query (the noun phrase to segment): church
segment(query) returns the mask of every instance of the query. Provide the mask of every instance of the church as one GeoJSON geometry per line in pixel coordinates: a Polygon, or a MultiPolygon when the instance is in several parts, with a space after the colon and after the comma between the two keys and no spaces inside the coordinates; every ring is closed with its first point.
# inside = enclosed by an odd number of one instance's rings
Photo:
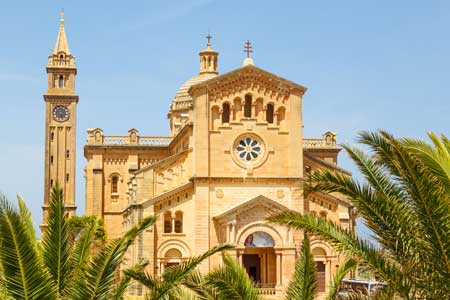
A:
{"type": "MultiPolygon", "coordinates": [[[[153,215],[158,218],[157,225],[142,234],[129,251],[126,259],[128,267],[146,259],[149,273],[158,274],[190,257],[201,254],[213,246],[226,243],[237,246],[228,253],[239,260],[262,294],[270,300],[282,297],[293,274],[302,241],[302,233],[266,222],[267,217],[286,210],[293,210],[317,215],[331,220],[350,230],[356,231],[355,215],[350,201],[338,195],[315,193],[304,197],[303,186],[308,174],[317,169],[332,169],[351,176],[349,172],[340,168],[337,160],[340,149],[336,143],[336,134],[330,131],[317,138],[303,138],[302,102],[307,88],[256,66],[250,55],[252,51],[250,42],[245,43],[247,55],[240,68],[219,75],[219,52],[212,47],[209,34],[206,47],[199,55],[199,70],[179,88],[172,100],[167,102],[170,134],[166,136],[142,136],[136,128],[128,129],[128,135],[106,135],[100,127],[88,129],[84,155],[87,161],[84,171],[86,215],[93,215],[103,219],[108,238],[115,239],[146,216],[153,215]]],[[[57,180],[63,187],[68,217],[75,215],[75,172],[76,110],[79,99],[75,88],[77,70],[74,57],[69,49],[62,15],[55,48],[49,57],[47,67],[48,89],[44,96],[45,104],[45,169],[43,218],[42,229],[46,226],[49,193],[57,180]]],[[[324,296],[331,278],[342,259],[331,246],[313,237],[311,245],[316,264],[319,295],[324,296]]],[[[128,299],[144,299],[145,292],[139,284],[133,284],[128,291],[128,299]]],[[[220,264],[221,256],[217,255],[202,263],[200,270],[206,273],[220,264]]]]}

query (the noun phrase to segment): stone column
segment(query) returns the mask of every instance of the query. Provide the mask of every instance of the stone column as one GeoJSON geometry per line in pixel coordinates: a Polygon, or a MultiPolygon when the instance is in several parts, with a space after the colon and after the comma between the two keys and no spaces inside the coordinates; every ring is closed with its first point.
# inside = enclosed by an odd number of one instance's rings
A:
{"type": "Polygon", "coordinates": [[[276,261],[277,279],[277,286],[281,286],[282,284],[282,253],[277,251],[275,254],[276,254],[276,261]]]}
{"type": "Polygon", "coordinates": [[[236,225],[235,221],[233,222],[231,222],[231,226],[230,235],[231,239],[230,240],[231,243],[236,243],[236,235],[235,228],[236,230],[236,225]]]}
{"type": "Polygon", "coordinates": [[[267,257],[266,253],[264,253],[260,256],[261,258],[261,281],[263,284],[267,283],[267,275],[266,277],[267,269],[267,257]]]}
{"type": "Polygon", "coordinates": [[[243,265],[243,252],[242,254],[241,250],[237,250],[238,259],[241,265],[243,265]]]}

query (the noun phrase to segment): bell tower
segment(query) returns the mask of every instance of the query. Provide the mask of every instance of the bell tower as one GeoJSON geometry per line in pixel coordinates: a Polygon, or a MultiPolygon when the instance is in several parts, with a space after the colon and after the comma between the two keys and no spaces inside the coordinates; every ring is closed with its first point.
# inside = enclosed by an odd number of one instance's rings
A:
{"type": "Polygon", "coordinates": [[[44,192],[43,219],[41,226],[41,230],[47,226],[47,219],[52,187],[59,183],[63,190],[66,210],[66,215],[71,216],[75,215],[76,210],[75,201],[75,194],[76,122],[76,109],[78,101],[78,97],[75,93],[75,78],[77,74],[77,69],[75,66],[75,58],[70,52],[65,31],[64,14],[61,13],[60,25],[57,39],[55,47],[48,59],[48,64],[46,69],[48,76],[48,87],[47,91],[44,95],[45,107],[45,159],[44,192]]]}

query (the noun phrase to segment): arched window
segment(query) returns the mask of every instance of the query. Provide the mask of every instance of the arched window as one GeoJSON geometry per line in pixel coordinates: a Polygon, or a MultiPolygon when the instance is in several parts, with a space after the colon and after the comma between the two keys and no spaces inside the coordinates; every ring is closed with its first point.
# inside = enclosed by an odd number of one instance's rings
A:
{"type": "Polygon", "coordinates": [[[51,132],[50,135],[50,140],[53,141],[54,139],[54,132],[51,132]]]}
{"type": "Polygon", "coordinates": [[[172,248],[167,251],[165,255],[165,261],[164,268],[166,269],[168,268],[177,266],[181,262],[182,256],[181,252],[178,250],[174,248],[172,248]]]}
{"type": "Polygon", "coordinates": [[[280,107],[278,110],[277,124],[280,125],[284,125],[285,117],[285,109],[284,107],[280,107]]]}
{"type": "Polygon", "coordinates": [[[63,88],[64,86],[64,79],[62,75],[60,75],[58,80],[58,84],[59,88],[63,88]]]}
{"type": "Polygon", "coordinates": [[[224,103],[222,109],[222,123],[229,123],[230,119],[230,107],[229,103],[224,103]]]}
{"type": "Polygon", "coordinates": [[[171,233],[172,231],[172,219],[171,212],[169,211],[164,214],[164,233],[171,233]]]}
{"type": "Polygon", "coordinates": [[[68,172],[66,175],[66,182],[69,182],[69,177],[70,179],[68,172]]]}
{"type": "Polygon", "coordinates": [[[177,211],[175,214],[175,233],[182,233],[183,231],[183,213],[181,211],[177,211]]]}
{"type": "Polygon", "coordinates": [[[328,218],[327,217],[327,212],[325,211],[321,211],[320,213],[320,217],[324,219],[328,218]]]}
{"type": "Polygon", "coordinates": [[[250,118],[251,116],[252,100],[252,96],[250,95],[246,95],[245,98],[244,111],[244,115],[246,118],[250,118]]]}
{"type": "Polygon", "coordinates": [[[274,119],[274,108],[273,104],[267,104],[266,115],[266,121],[271,124],[273,123],[274,119]]]}
{"type": "Polygon", "coordinates": [[[114,194],[118,194],[118,185],[119,177],[116,175],[111,178],[111,193],[114,194]]]}
{"type": "Polygon", "coordinates": [[[66,150],[66,159],[70,159],[70,151],[68,150],[66,150]]]}

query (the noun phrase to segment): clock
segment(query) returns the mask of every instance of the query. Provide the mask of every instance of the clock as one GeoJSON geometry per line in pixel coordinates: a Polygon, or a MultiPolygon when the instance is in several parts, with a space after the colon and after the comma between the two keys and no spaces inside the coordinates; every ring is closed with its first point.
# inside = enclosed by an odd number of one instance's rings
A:
{"type": "Polygon", "coordinates": [[[62,105],[57,105],[59,106],[54,107],[53,112],[53,118],[55,121],[62,122],[67,121],[69,118],[69,111],[67,107],[62,105]]]}

